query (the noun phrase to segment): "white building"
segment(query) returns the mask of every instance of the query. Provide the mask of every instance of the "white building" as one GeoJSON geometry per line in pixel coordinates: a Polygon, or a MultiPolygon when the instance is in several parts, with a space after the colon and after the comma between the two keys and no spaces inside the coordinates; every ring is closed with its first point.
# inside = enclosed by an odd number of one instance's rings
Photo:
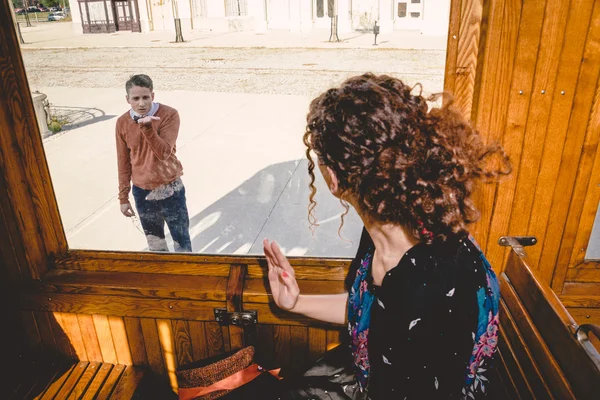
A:
{"type": "Polygon", "coordinates": [[[332,17],[337,17],[338,32],[343,33],[355,30],[371,30],[377,20],[381,33],[397,30],[418,30],[425,34],[442,35],[447,34],[450,0],[70,0],[74,26],[85,33],[98,33],[125,30],[141,32],[156,30],[175,30],[175,19],[179,18],[183,31],[195,30],[225,32],[232,31],[251,31],[284,30],[294,32],[306,32],[316,29],[331,29],[332,17]]]}

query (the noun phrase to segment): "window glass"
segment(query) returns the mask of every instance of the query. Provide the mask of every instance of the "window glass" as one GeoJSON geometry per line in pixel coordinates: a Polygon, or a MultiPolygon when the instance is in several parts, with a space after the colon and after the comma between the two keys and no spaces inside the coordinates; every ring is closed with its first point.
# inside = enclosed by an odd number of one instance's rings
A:
{"type": "Polygon", "coordinates": [[[421,82],[425,94],[442,92],[450,0],[440,1],[423,11],[421,19],[400,18],[412,9],[406,1],[398,2],[396,17],[389,4],[374,0],[324,1],[171,0],[146,2],[139,0],[85,0],[69,3],[58,2],[54,12],[62,11],[66,17],[49,21],[48,13],[24,14],[22,0],[13,0],[24,42],[21,46],[58,205],[70,248],[127,251],[189,251],[208,254],[262,254],[262,239],[277,240],[290,256],[353,257],[363,224],[354,210],[350,209],[340,230],[343,209],[316,168],[316,228],[313,234],[308,220],[309,188],[308,162],[302,138],[306,128],[306,116],[311,100],[350,77],[369,72],[399,77],[411,86],[421,82]],[[125,83],[137,73],[151,77],[152,91],[139,80],[126,90],[125,83]],[[323,18],[326,6],[328,15],[338,15],[336,42],[330,18],[323,18]],[[148,131],[139,126],[138,117],[147,118],[148,131]],[[373,27],[376,21],[380,30],[374,46],[373,27]],[[130,183],[125,188],[119,177],[130,183]],[[179,216],[185,208],[187,218],[179,216]]]}

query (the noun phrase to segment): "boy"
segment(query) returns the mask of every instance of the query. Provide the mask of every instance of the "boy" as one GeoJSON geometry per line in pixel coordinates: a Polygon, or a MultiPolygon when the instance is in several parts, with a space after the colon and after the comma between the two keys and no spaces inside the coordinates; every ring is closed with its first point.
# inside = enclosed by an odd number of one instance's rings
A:
{"type": "Polygon", "coordinates": [[[132,76],[126,83],[126,100],[132,108],[118,118],[116,125],[116,139],[119,185],[119,197],[121,212],[127,217],[134,217],[135,213],[129,201],[129,192],[132,191],[138,214],[148,243],[149,251],[168,251],[164,229],[165,221],[173,238],[175,251],[192,252],[189,231],[189,217],[186,204],[185,189],[181,179],[183,168],[176,156],[176,144],[180,123],[178,112],[174,108],[154,102],[153,82],[149,76],[141,74],[132,76]]]}

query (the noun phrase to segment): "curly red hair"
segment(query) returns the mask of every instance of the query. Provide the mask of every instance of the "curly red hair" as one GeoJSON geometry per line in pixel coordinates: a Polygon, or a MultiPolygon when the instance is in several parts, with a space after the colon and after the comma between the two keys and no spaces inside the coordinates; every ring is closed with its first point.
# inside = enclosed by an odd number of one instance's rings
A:
{"type": "Polygon", "coordinates": [[[444,240],[451,234],[466,234],[468,225],[478,219],[479,213],[471,199],[474,183],[479,180],[490,182],[510,173],[511,167],[508,157],[499,145],[485,145],[476,130],[456,111],[452,109],[451,102],[440,108],[428,109],[427,101],[436,100],[412,93],[413,89],[398,79],[384,75],[378,76],[368,73],[347,79],[339,88],[329,89],[311,102],[307,120],[307,128],[303,138],[309,163],[310,189],[309,221],[312,227],[317,224],[314,214],[316,189],[314,171],[315,165],[310,153],[314,151],[319,163],[332,169],[338,179],[341,199],[352,198],[356,206],[370,218],[379,222],[400,224],[409,230],[418,240],[430,243],[435,240],[444,240]]]}

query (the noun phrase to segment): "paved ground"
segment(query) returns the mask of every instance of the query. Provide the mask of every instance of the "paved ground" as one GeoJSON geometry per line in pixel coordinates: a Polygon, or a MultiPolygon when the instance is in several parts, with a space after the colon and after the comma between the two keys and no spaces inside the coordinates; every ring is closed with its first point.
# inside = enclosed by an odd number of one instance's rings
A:
{"type": "MultiPolygon", "coordinates": [[[[114,124],[117,116],[127,110],[122,85],[131,74],[145,72],[155,79],[157,101],[179,108],[182,121],[177,153],[184,166],[194,252],[210,253],[261,254],[261,240],[265,237],[278,240],[290,255],[351,257],[356,248],[361,225],[356,215],[351,212],[342,231],[345,241],[338,237],[339,216],[343,210],[319,179],[318,216],[321,225],[312,237],[306,218],[308,192],[306,167],[301,140],[307,106],[314,96],[350,76],[369,71],[399,76],[411,83],[422,82],[427,93],[442,90],[444,51],[365,48],[239,47],[168,47],[145,46],[123,48],[95,47],[37,48],[31,44],[22,48],[31,88],[47,94],[55,112],[67,116],[71,122],[64,131],[45,140],[46,151],[63,221],[71,247],[113,250],[145,250],[145,239],[133,223],[120,215],[116,198],[116,160],[114,148],[114,124]]],[[[105,43],[113,40],[106,34],[105,43]]]]}

